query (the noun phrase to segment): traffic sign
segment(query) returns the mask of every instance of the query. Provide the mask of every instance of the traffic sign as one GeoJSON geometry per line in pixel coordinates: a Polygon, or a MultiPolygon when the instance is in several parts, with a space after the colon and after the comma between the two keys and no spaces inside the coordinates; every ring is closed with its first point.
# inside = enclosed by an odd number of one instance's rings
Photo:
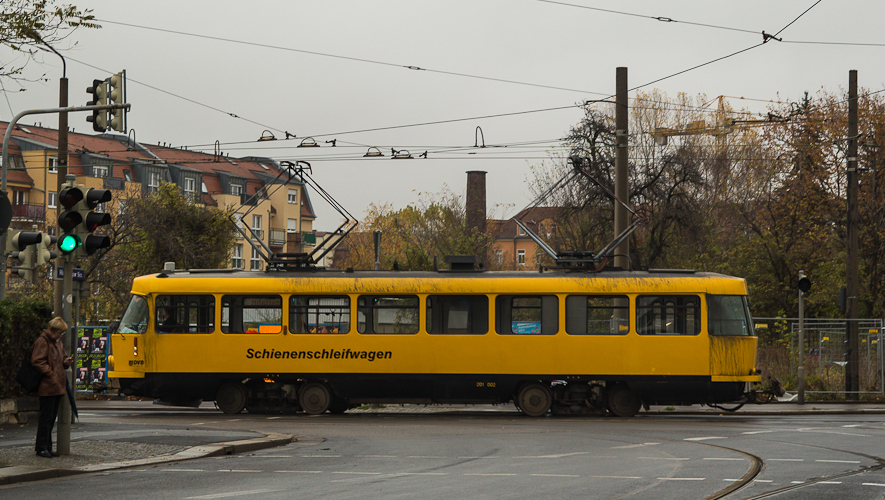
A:
{"type": "MultiPolygon", "coordinates": [[[[85,281],[85,273],[83,269],[77,268],[73,268],[72,279],[76,281],[85,281]]],[[[64,267],[56,267],[56,279],[60,280],[64,279],[64,267]]]]}

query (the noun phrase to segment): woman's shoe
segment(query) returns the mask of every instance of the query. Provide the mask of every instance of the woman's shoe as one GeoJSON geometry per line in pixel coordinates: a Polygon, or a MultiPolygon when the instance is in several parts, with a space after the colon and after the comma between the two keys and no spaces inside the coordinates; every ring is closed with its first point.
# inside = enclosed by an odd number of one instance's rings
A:
{"type": "Polygon", "coordinates": [[[41,450],[36,453],[36,455],[45,458],[53,458],[53,455],[47,450],[41,450]]]}

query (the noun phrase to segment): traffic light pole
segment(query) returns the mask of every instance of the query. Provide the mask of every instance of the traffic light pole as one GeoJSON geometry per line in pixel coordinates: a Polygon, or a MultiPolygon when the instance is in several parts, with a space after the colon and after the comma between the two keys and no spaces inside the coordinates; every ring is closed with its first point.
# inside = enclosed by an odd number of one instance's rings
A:
{"type": "MultiPolygon", "coordinates": [[[[86,111],[120,109],[128,109],[132,106],[126,102],[122,104],[117,104],[86,106],[65,107],[42,109],[26,110],[15,115],[8,125],[5,132],[2,147],[2,171],[0,171],[0,190],[3,196],[7,196],[8,147],[11,134],[20,119],[26,116],[37,114],[43,114],[64,113],[86,111]]],[[[5,258],[0,258],[0,300],[5,299],[6,279],[6,275],[7,267],[5,258]]],[[[7,233],[5,230],[0,237],[0,251],[5,252],[6,246],[7,233]]]]}

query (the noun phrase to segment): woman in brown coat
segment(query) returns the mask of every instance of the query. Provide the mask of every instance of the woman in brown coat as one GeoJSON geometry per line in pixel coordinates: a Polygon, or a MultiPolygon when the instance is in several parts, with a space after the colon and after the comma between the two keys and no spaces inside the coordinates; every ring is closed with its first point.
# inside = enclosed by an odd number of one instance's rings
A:
{"type": "Polygon", "coordinates": [[[32,365],[43,374],[37,393],[40,403],[38,424],[35,448],[37,456],[51,458],[59,455],[52,451],[52,431],[55,425],[61,400],[67,394],[65,370],[73,363],[72,357],[67,357],[61,338],[62,334],[69,328],[66,322],[58,316],[50,321],[48,327],[34,343],[31,360],[32,365]]]}

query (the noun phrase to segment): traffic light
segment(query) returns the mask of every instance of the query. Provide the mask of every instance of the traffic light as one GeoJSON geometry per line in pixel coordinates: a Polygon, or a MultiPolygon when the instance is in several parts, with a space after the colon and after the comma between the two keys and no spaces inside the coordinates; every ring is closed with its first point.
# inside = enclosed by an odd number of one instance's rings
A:
{"type": "Polygon", "coordinates": [[[111,217],[109,213],[93,211],[100,204],[109,202],[112,198],[111,190],[91,188],[85,193],[85,197],[80,203],[78,207],[82,222],[78,233],[82,242],[82,246],[77,251],[77,256],[84,258],[93,254],[98,250],[102,248],[106,248],[110,246],[110,238],[107,236],[92,234],[97,228],[111,223],[111,217]]]}
{"type": "MultiPolygon", "coordinates": [[[[109,85],[108,92],[110,104],[125,104],[125,70],[116,74],[112,75],[108,81],[109,85]]],[[[120,109],[113,109],[109,110],[109,117],[107,125],[112,130],[124,133],[127,131],[126,124],[127,109],[120,109]]]]}
{"type": "Polygon", "coordinates": [[[60,214],[58,216],[58,226],[60,237],[58,241],[58,248],[63,256],[68,256],[75,252],[83,243],[80,235],[78,235],[78,229],[83,221],[83,217],[80,212],[79,209],[84,197],[85,186],[70,181],[65,184],[58,197],[60,214]]]}
{"type": "Polygon", "coordinates": [[[43,240],[43,234],[38,232],[24,231],[10,231],[11,249],[11,257],[20,261],[22,265],[13,267],[13,273],[28,281],[33,281],[36,254],[35,249],[27,248],[33,245],[36,245],[43,240]]]}
{"type": "MultiPolygon", "coordinates": [[[[95,79],[91,87],[87,87],[87,92],[92,95],[92,99],[86,105],[104,105],[108,104],[109,87],[108,80],[99,80],[95,79]]],[[[86,118],[88,122],[92,122],[94,130],[98,132],[104,132],[108,129],[109,121],[109,115],[108,110],[93,110],[91,115],[86,118]]]]}
{"type": "Polygon", "coordinates": [[[36,260],[36,265],[41,266],[49,263],[49,262],[57,257],[57,252],[48,250],[48,247],[57,243],[58,238],[41,232],[43,238],[37,243],[36,260]]]}

